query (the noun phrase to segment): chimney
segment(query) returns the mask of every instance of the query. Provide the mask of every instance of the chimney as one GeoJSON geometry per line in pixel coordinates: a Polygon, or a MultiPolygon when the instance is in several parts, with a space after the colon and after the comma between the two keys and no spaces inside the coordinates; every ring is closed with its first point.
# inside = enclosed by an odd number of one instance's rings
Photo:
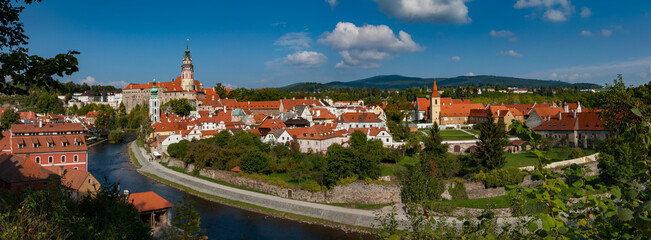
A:
{"type": "Polygon", "coordinates": [[[500,115],[500,110],[498,108],[497,113],[497,117],[501,116],[500,115]]]}
{"type": "Polygon", "coordinates": [[[292,97],[292,100],[295,100],[295,97],[292,97]]]}
{"type": "Polygon", "coordinates": [[[39,118],[38,122],[39,120],[39,128],[42,128],[43,126],[43,124],[42,119],[39,118]]]}
{"type": "Polygon", "coordinates": [[[559,111],[558,115],[559,119],[559,121],[562,120],[562,112],[559,111]]]}
{"type": "Polygon", "coordinates": [[[565,102],[564,105],[565,103],[564,107],[564,111],[566,112],[569,112],[569,104],[568,106],[565,102]]]}
{"type": "Polygon", "coordinates": [[[249,106],[251,103],[249,100],[248,102],[249,106]]]}
{"type": "Polygon", "coordinates": [[[578,122],[577,114],[576,110],[574,113],[574,118],[577,119],[578,122]]]}

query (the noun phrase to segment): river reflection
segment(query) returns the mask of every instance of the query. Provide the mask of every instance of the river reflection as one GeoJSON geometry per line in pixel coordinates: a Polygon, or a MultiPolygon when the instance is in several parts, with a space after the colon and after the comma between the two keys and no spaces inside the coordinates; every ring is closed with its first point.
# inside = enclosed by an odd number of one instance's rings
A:
{"type": "Polygon", "coordinates": [[[121,189],[127,189],[133,193],[137,192],[152,191],[175,204],[187,195],[195,202],[194,208],[200,213],[202,228],[206,228],[206,235],[211,239],[373,239],[367,235],[362,236],[357,233],[347,233],[341,230],[314,224],[301,223],[296,221],[276,218],[224,205],[187,194],[184,192],[160,183],[138,173],[128,159],[127,143],[111,144],[104,142],[90,148],[88,152],[89,156],[89,170],[98,180],[103,181],[104,177],[113,182],[117,181],[119,174],[121,189]]]}

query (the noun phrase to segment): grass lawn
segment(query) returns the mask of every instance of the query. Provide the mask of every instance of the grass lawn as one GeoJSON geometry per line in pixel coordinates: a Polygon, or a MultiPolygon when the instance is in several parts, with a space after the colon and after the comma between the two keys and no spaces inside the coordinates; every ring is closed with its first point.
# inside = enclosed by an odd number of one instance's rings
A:
{"type": "Polygon", "coordinates": [[[480,130],[476,129],[464,129],[467,131],[474,134],[478,135],[480,134],[480,130]]]}
{"type": "Polygon", "coordinates": [[[411,157],[406,156],[400,161],[399,161],[397,166],[394,166],[397,164],[387,163],[381,163],[381,175],[384,176],[395,176],[396,171],[402,169],[406,168],[406,166],[414,166],[419,160],[419,159],[411,157]]]}
{"type": "Polygon", "coordinates": [[[440,132],[441,136],[443,139],[443,141],[462,140],[472,140],[476,139],[475,137],[464,132],[459,130],[441,130],[440,132]]]}
{"type": "MultiPolygon", "coordinates": [[[[523,153],[505,153],[506,161],[505,167],[510,167],[508,166],[516,167],[535,166],[538,162],[537,158],[534,154],[527,152],[523,153]]],[[[560,161],[569,160],[568,153],[569,155],[569,150],[565,150],[564,148],[554,148],[549,152],[547,156],[552,158],[552,162],[556,162],[560,161]]],[[[595,153],[596,151],[592,149],[583,149],[584,156],[590,155],[595,153]]]]}

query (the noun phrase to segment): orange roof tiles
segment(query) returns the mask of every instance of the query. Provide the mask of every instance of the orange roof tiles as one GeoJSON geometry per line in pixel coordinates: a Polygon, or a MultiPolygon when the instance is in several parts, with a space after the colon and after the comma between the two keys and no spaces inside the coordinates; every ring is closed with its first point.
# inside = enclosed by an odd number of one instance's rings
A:
{"type": "Polygon", "coordinates": [[[342,113],[336,121],[337,122],[380,122],[380,121],[375,114],[371,113],[342,113]]]}
{"type": "Polygon", "coordinates": [[[0,153],[0,180],[1,180],[7,183],[23,183],[51,179],[60,179],[59,176],[38,164],[33,161],[25,161],[25,158],[7,153],[0,153]]]}
{"type": "Polygon", "coordinates": [[[166,209],[174,207],[174,205],[165,199],[161,197],[152,191],[148,191],[150,192],[133,193],[128,196],[129,202],[131,202],[139,212],[145,212],[166,209]]]}
{"type": "Polygon", "coordinates": [[[322,125],[318,124],[311,127],[301,128],[287,129],[288,133],[295,139],[303,139],[322,140],[337,137],[343,137],[343,134],[346,133],[346,130],[340,130],[336,131],[329,127],[322,125]]]}
{"type": "Polygon", "coordinates": [[[46,135],[34,136],[12,136],[12,152],[15,154],[42,153],[55,152],[68,152],[87,151],[88,149],[84,138],[82,134],[76,134],[72,135],[68,135],[50,136],[46,135]],[[74,144],[80,141],[80,145],[74,144]],[[67,142],[67,146],[64,146],[65,142],[67,142]]]}
{"type": "Polygon", "coordinates": [[[12,125],[11,130],[12,133],[36,133],[57,132],[63,132],[82,131],[84,130],[82,125],[79,123],[44,123],[42,127],[37,124],[16,124],[12,125]]]}
{"type": "Polygon", "coordinates": [[[332,120],[336,119],[336,115],[332,114],[331,112],[324,108],[314,108],[310,109],[310,114],[311,114],[313,119],[316,120],[332,120]]]}
{"type": "Polygon", "coordinates": [[[233,109],[239,108],[244,110],[245,109],[266,110],[272,110],[279,109],[280,107],[280,101],[252,101],[248,102],[229,102],[224,104],[228,110],[233,109]]]}
{"type": "Polygon", "coordinates": [[[461,104],[445,105],[441,106],[441,116],[446,117],[453,117],[457,116],[464,117],[470,116],[470,113],[472,109],[484,109],[484,108],[483,104],[479,103],[474,103],[476,104],[461,104]]]}
{"type": "Polygon", "coordinates": [[[287,128],[285,124],[279,119],[278,119],[266,118],[259,127],[260,128],[272,130],[279,129],[285,129],[287,128]]]}
{"type": "Polygon", "coordinates": [[[70,169],[66,169],[62,176],[61,183],[65,186],[72,189],[79,190],[86,181],[91,175],[90,173],[86,171],[70,169]]]}
{"type": "Polygon", "coordinates": [[[440,97],[440,94],[438,93],[437,84],[436,86],[436,81],[433,82],[432,94],[431,92],[431,97],[430,99],[434,97],[440,97]]]}
{"type": "Polygon", "coordinates": [[[428,111],[428,110],[430,106],[430,100],[426,98],[417,98],[415,104],[414,104],[416,107],[418,111],[428,111]]]}
{"type": "Polygon", "coordinates": [[[282,104],[285,111],[291,110],[295,108],[297,106],[305,105],[306,106],[313,106],[311,105],[318,106],[323,106],[323,105],[320,100],[312,99],[283,99],[279,101],[282,103],[282,104]]]}

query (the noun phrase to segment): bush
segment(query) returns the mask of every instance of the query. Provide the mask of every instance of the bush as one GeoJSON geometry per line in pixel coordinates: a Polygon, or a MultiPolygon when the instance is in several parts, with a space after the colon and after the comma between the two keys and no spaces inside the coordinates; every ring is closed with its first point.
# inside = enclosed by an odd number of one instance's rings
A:
{"type": "Polygon", "coordinates": [[[583,150],[580,148],[579,148],[576,147],[571,149],[569,154],[568,157],[569,159],[573,159],[578,158],[584,156],[583,150]]]}
{"type": "Polygon", "coordinates": [[[185,140],[181,140],[180,142],[172,144],[169,145],[167,149],[168,155],[174,158],[181,159],[186,156],[186,154],[189,142],[190,141],[185,140]]]}
{"type": "Polygon", "coordinates": [[[367,178],[364,179],[365,184],[369,184],[373,182],[373,179],[367,177],[367,178]]]}
{"type": "Polygon", "coordinates": [[[327,187],[319,185],[316,181],[312,180],[311,180],[303,182],[300,186],[300,188],[307,191],[314,192],[323,191],[327,190],[327,187]]]}
{"type": "Polygon", "coordinates": [[[111,130],[109,134],[108,139],[110,143],[116,143],[120,142],[124,140],[124,136],[122,131],[118,130],[111,130]]]}
{"type": "Polygon", "coordinates": [[[454,187],[450,188],[448,191],[452,198],[452,200],[461,200],[468,199],[465,186],[462,181],[455,181],[454,183],[454,187]]]}
{"type": "Polygon", "coordinates": [[[481,171],[473,176],[472,180],[484,183],[487,188],[500,187],[510,185],[518,184],[522,182],[525,174],[519,169],[514,167],[507,167],[507,168],[491,170],[490,172],[486,173],[481,171]]]}
{"type": "Polygon", "coordinates": [[[240,163],[241,170],[247,173],[269,173],[271,169],[270,164],[271,158],[267,155],[258,149],[253,149],[246,152],[241,158],[240,163]]]}
{"type": "Polygon", "coordinates": [[[336,185],[346,185],[356,181],[358,178],[358,176],[357,175],[353,175],[345,178],[341,178],[336,181],[336,185]]]}

